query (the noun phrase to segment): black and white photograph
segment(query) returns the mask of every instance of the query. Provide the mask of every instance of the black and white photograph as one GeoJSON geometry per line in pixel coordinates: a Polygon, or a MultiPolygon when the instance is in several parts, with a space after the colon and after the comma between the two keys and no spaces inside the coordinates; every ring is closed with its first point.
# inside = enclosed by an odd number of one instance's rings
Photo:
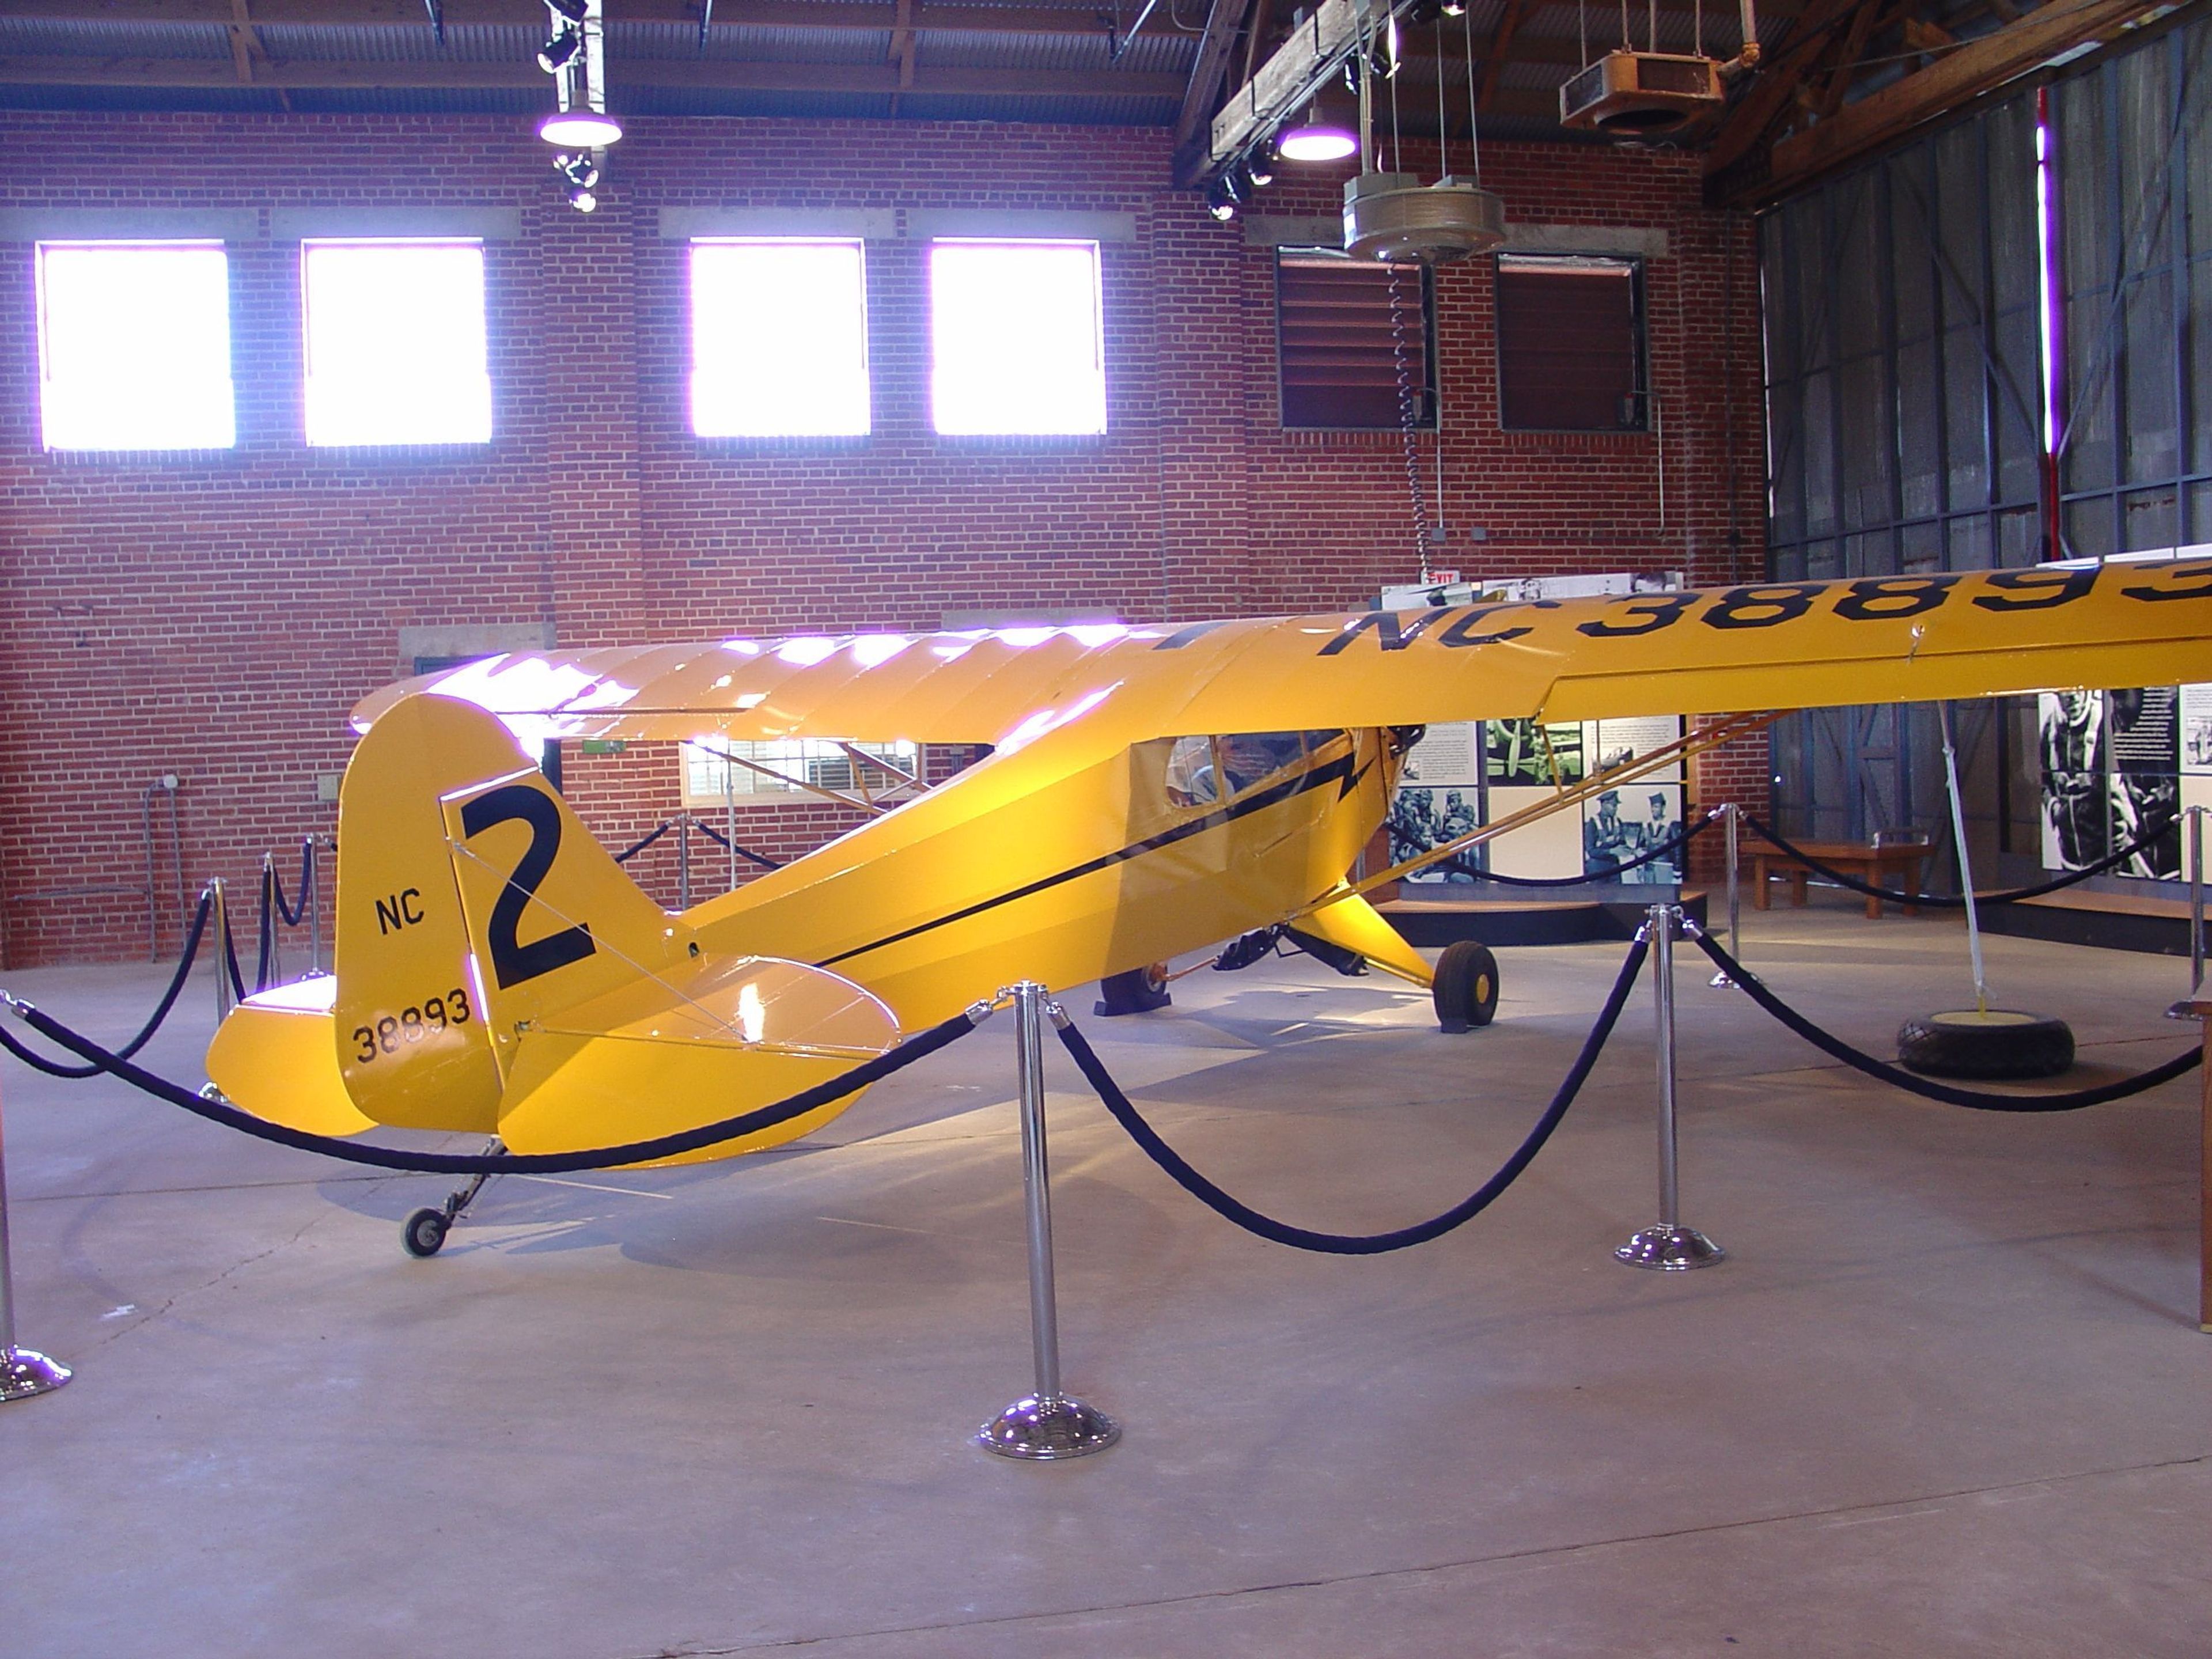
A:
{"type": "MultiPolygon", "coordinates": [[[[2175,820],[2179,803],[2179,688],[2170,686],[2116,690],[2107,696],[2108,748],[2112,767],[2108,787],[2111,845],[2114,851],[2175,820]]],[[[2178,879],[2181,873],[2180,835],[2175,828],[2130,854],[2114,868],[2114,874],[2154,879],[2178,879]]]]}
{"type": "Polygon", "coordinates": [[[1680,786],[1663,783],[1637,783],[1603,791],[1583,809],[1583,861],[1585,876],[1593,880],[1613,880],[1638,884],[1674,884],[1680,881],[1680,848],[1638,864],[1649,852],[1674,840],[1681,831],[1682,814],[1680,786]]]}
{"type": "Polygon", "coordinates": [[[1545,726],[1530,720],[1519,719],[1484,722],[1485,776],[1491,784],[1509,787],[1539,787],[1580,782],[1586,775],[1583,742],[1584,726],[1579,722],[1545,726]]]}
{"type": "Polygon", "coordinates": [[[2106,750],[2104,694],[2094,690],[2039,693],[2039,726],[2042,783],[2042,863],[2047,870],[2079,870],[2101,859],[2110,849],[2110,799],[2106,780],[2106,750]]]}
{"type": "MultiPolygon", "coordinates": [[[[1395,864],[1419,855],[1473,830],[1480,823],[1474,787],[1401,787],[1395,793],[1388,823],[1391,862],[1395,864]]],[[[1406,877],[1408,883],[1437,884],[1474,883],[1479,853],[1472,851],[1406,877]]]]}
{"type": "Polygon", "coordinates": [[[2180,769],[2185,773],[2212,773],[2212,684],[2189,684],[2178,688],[2180,769]]]}
{"type": "MultiPolygon", "coordinates": [[[[1593,735],[1588,746],[1594,757],[1594,769],[1601,772],[1647,756],[1679,740],[1683,733],[1680,716],[1664,715],[1613,719],[1586,723],[1585,732],[1593,735]]],[[[1678,781],[1682,775],[1679,757],[1673,764],[1656,769],[1651,775],[1678,781]]]]}

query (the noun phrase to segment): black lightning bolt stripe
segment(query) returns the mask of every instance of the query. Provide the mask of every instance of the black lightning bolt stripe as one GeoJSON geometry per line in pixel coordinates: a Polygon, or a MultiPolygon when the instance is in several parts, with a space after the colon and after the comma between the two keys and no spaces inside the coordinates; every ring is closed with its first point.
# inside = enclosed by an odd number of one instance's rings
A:
{"type": "Polygon", "coordinates": [[[942,916],[821,960],[814,965],[827,968],[1119,865],[1332,783],[1340,783],[1340,799],[1349,794],[1374,762],[1354,771],[1354,756],[1349,752],[1336,759],[1238,799],[1227,806],[1128,845],[1118,850],[942,916]]]}

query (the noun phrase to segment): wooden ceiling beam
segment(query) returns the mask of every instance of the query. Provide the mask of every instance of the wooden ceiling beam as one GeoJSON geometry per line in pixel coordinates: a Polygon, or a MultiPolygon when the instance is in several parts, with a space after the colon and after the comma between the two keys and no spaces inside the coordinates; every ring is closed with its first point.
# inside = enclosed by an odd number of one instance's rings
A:
{"type": "MultiPolygon", "coordinates": [[[[1054,97],[1176,97],[1185,89],[1182,76],[1109,70],[1054,70],[918,64],[903,88],[898,64],[840,64],[704,59],[610,64],[611,83],[701,89],[793,92],[866,92],[1054,97]]],[[[257,63],[254,85],[276,88],[545,88],[550,82],[534,64],[341,61],[257,63]]],[[[163,87],[189,89],[238,85],[228,59],[70,58],[20,57],[0,58],[0,84],[163,87]]]]}
{"type": "Polygon", "coordinates": [[[1723,118],[1706,155],[1705,172],[1708,179],[1749,155],[1790,104],[1808,75],[1820,66],[1830,33],[1863,7],[1877,3],[1877,0],[1813,0],[1783,43],[1754,73],[1744,94],[1723,118]]]}
{"type": "Polygon", "coordinates": [[[2063,53],[2111,37],[2148,13],[2163,9],[2153,0],[2051,0],[2015,23],[1951,52],[1932,64],[1838,110],[1832,118],[1775,143],[1766,191],[1777,195],[1901,137],[1922,124],[1963,107],[2063,53]]]}
{"type": "Polygon", "coordinates": [[[1816,119],[1825,119],[1839,108],[1851,83],[1859,72],[1867,42],[1877,27],[1891,20],[1900,7],[1914,3],[1909,0],[1869,0],[1851,18],[1850,23],[1826,57],[1831,65],[1824,88],[1808,104],[1816,119]]]}
{"type": "Polygon", "coordinates": [[[1511,51],[1518,28],[1526,11],[1528,0],[1508,0],[1484,54],[1479,88],[1474,97],[1477,111],[1490,110],[1497,88],[1499,72],[1511,51]]]}
{"type": "Polygon", "coordinates": [[[1201,174],[1208,158],[1203,136],[1219,104],[1219,89],[1237,40],[1258,0],[1212,0],[1185,88],[1173,137],[1172,175],[1178,187],[1188,188],[1201,174]]]}

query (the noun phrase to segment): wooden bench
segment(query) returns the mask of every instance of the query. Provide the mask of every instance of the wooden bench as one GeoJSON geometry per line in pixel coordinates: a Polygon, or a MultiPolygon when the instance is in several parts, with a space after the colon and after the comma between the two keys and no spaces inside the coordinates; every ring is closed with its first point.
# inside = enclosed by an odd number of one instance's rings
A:
{"type": "MultiPolygon", "coordinates": [[[[1872,884],[1916,896],[1919,890],[1921,865],[1930,851],[1928,842],[1903,842],[1877,847],[1872,843],[1807,841],[1795,843],[1809,858],[1872,884]]],[[[1769,908],[1769,880],[1776,875],[1785,875],[1790,878],[1792,906],[1803,907],[1810,867],[1807,862],[1768,843],[1755,842],[1748,848],[1753,859],[1753,899],[1755,909],[1769,908]]],[[[1880,919],[1885,901],[1870,894],[1864,898],[1867,918],[1880,919]]],[[[1908,902],[1900,906],[1906,915],[1917,915],[1919,907],[1908,902]]]]}

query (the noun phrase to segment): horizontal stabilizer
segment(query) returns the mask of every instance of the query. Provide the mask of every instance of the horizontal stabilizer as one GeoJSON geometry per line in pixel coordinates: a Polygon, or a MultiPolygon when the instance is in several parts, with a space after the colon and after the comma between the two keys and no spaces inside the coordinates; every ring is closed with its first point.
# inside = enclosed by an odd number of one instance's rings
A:
{"type": "MultiPolygon", "coordinates": [[[[518,1153],[563,1152],[649,1139],[743,1115],[830,1080],[891,1048],[898,1039],[896,1022],[884,1004],[855,984],[824,969],[773,958],[742,957],[708,963],[689,977],[646,977],[525,1026],[519,1035],[499,1121],[500,1138],[518,1153]]],[[[798,1138],[834,1118],[857,1097],[848,1097],[780,1124],[662,1162],[690,1163],[756,1151],[798,1138]]]]}
{"type": "Polygon", "coordinates": [[[339,1069],[331,1011],[337,981],[324,975],[258,993],[236,1006],[219,1027],[206,1057],[209,1077],[234,1105],[266,1121],[305,1132],[335,1137],[352,1137],[374,1126],[354,1104],[339,1069]]]}

